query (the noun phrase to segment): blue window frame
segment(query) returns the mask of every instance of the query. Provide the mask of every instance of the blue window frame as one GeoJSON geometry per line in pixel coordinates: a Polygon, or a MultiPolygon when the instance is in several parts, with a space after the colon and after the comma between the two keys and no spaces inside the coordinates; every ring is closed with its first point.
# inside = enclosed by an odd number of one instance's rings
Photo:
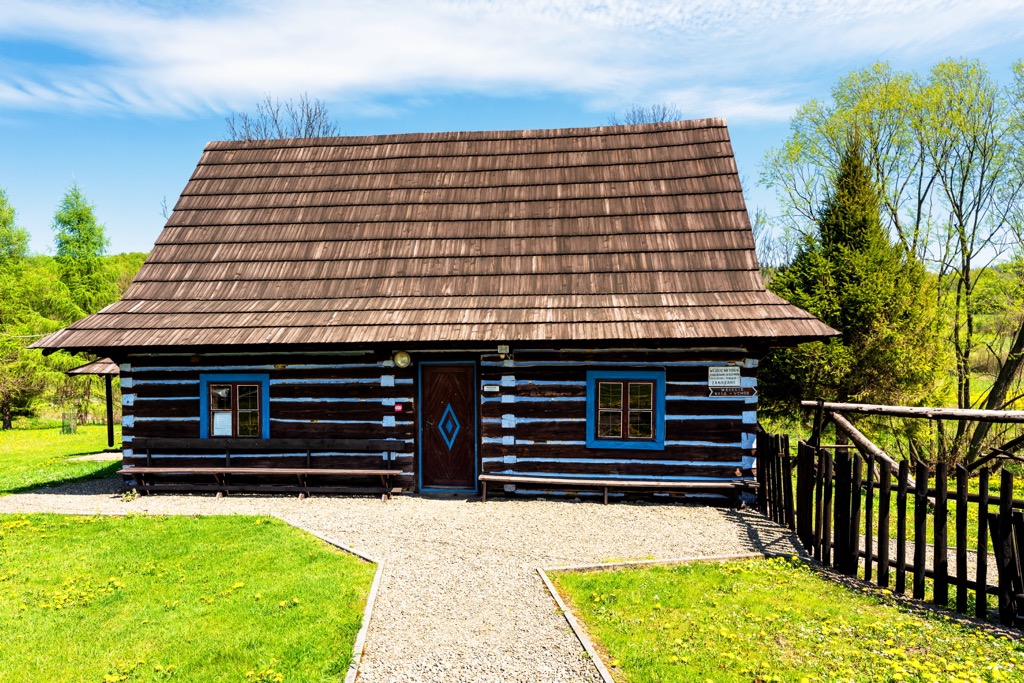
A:
{"type": "Polygon", "coordinates": [[[665,371],[596,370],[587,372],[587,447],[594,448],[648,450],[664,450],[665,432],[665,371]]]}
{"type": "Polygon", "coordinates": [[[200,438],[223,437],[255,438],[270,439],[269,419],[269,374],[214,374],[200,374],[200,438]]]}

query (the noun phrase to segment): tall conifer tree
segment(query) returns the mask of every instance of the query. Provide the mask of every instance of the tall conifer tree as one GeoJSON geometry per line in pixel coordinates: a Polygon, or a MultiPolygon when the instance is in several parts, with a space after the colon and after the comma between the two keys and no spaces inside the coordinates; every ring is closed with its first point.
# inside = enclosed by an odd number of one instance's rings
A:
{"type": "Polygon", "coordinates": [[[762,400],[769,412],[792,412],[800,399],[822,397],[830,400],[890,403],[913,403],[921,401],[933,388],[938,352],[936,336],[928,327],[934,323],[932,297],[926,296],[927,281],[923,266],[901,246],[892,243],[882,224],[879,192],[871,169],[865,161],[860,140],[854,135],[849,138],[825,200],[818,213],[815,233],[807,237],[793,263],[777,273],[768,288],[842,332],[842,337],[826,343],[805,344],[795,349],[775,352],[762,369],[762,400]]]}
{"type": "Polygon", "coordinates": [[[103,259],[108,245],[104,226],[98,223],[94,213],[94,208],[86,199],[80,188],[75,183],[68,190],[62,200],[54,217],[55,244],[56,248],[55,259],[59,267],[61,280],[67,286],[76,305],[86,314],[93,313],[115,300],[117,295],[116,287],[103,259]]]}

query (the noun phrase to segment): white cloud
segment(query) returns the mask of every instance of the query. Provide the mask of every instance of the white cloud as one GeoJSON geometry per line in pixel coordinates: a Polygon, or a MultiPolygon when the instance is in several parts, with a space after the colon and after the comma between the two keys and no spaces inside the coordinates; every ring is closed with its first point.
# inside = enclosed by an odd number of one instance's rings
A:
{"type": "Polygon", "coordinates": [[[83,65],[0,61],[0,108],[103,108],[178,114],[205,110],[226,111],[248,106],[266,91],[283,98],[304,92],[335,102],[380,110],[376,98],[398,95],[411,98],[438,92],[466,92],[496,94],[565,93],[614,108],[634,102],[674,101],[686,112],[704,109],[736,118],[774,120],[787,117],[805,93],[798,85],[820,69],[901,56],[931,60],[997,44],[1014,45],[1024,32],[1024,9],[1020,2],[905,2],[896,7],[884,0],[832,2],[753,0],[609,0],[533,0],[485,2],[481,0],[339,2],[320,0],[223,4],[189,11],[102,0],[8,0],[0,6],[0,38],[54,44],[89,57],[83,65]]]}

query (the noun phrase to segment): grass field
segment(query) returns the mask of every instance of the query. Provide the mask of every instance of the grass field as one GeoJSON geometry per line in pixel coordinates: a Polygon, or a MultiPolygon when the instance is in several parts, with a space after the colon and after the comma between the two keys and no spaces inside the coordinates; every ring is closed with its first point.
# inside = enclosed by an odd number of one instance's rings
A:
{"type": "Polygon", "coordinates": [[[0,682],[229,681],[343,681],[375,568],[278,520],[250,517],[72,517],[52,515],[0,515],[0,682]]]}
{"type": "MultiPolygon", "coordinates": [[[[59,426],[36,429],[17,429],[0,431],[0,495],[24,491],[44,485],[111,475],[120,467],[120,462],[94,462],[68,461],[69,457],[102,452],[106,447],[106,427],[101,425],[79,426],[75,434],[62,434],[59,426]]],[[[120,426],[115,426],[115,445],[120,445],[120,426]]]]}
{"type": "Polygon", "coordinates": [[[551,577],[602,650],[616,680],[632,683],[680,681],[742,682],[907,681],[1024,681],[1024,643],[986,634],[932,613],[910,612],[880,592],[851,590],[824,578],[802,563],[783,559],[757,560],[716,564],[700,564],[610,571],[558,573],[551,577]]]}

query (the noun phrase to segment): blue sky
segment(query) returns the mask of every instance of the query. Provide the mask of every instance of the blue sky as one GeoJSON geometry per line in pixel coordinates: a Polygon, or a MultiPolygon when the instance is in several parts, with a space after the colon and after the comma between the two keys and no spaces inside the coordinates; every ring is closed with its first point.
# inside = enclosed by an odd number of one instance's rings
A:
{"type": "Polygon", "coordinates": [[[1024,57],[1024,1],[981,0],[974,2],[847,0],[830,2],[750,0],[606,0],[432,1],[352,0],[229,1],[3,0],[0,4],[0,181],[38,252],[52,248],[51,216],[68,185],[77,181],[106,225],[112,252],[149,250],[162,227],[161,200],[173,205],[207,142],[225,136],[225,116],[249,110],[266,94],[284,99],[304,93],[326,101],[343,134],[532,128],[602,125],[634,104],[673,103],[689,118],[726,117],[751,206],[773,207],[773,192],[755,184],[764,150],[784,140],[795,107],[812,98],[825,98],[839,76],[883,59],[898,68],[924,71],[946,56],[983,59],[997,79],[1006,83],[1011,62],[1024,57]]]}

